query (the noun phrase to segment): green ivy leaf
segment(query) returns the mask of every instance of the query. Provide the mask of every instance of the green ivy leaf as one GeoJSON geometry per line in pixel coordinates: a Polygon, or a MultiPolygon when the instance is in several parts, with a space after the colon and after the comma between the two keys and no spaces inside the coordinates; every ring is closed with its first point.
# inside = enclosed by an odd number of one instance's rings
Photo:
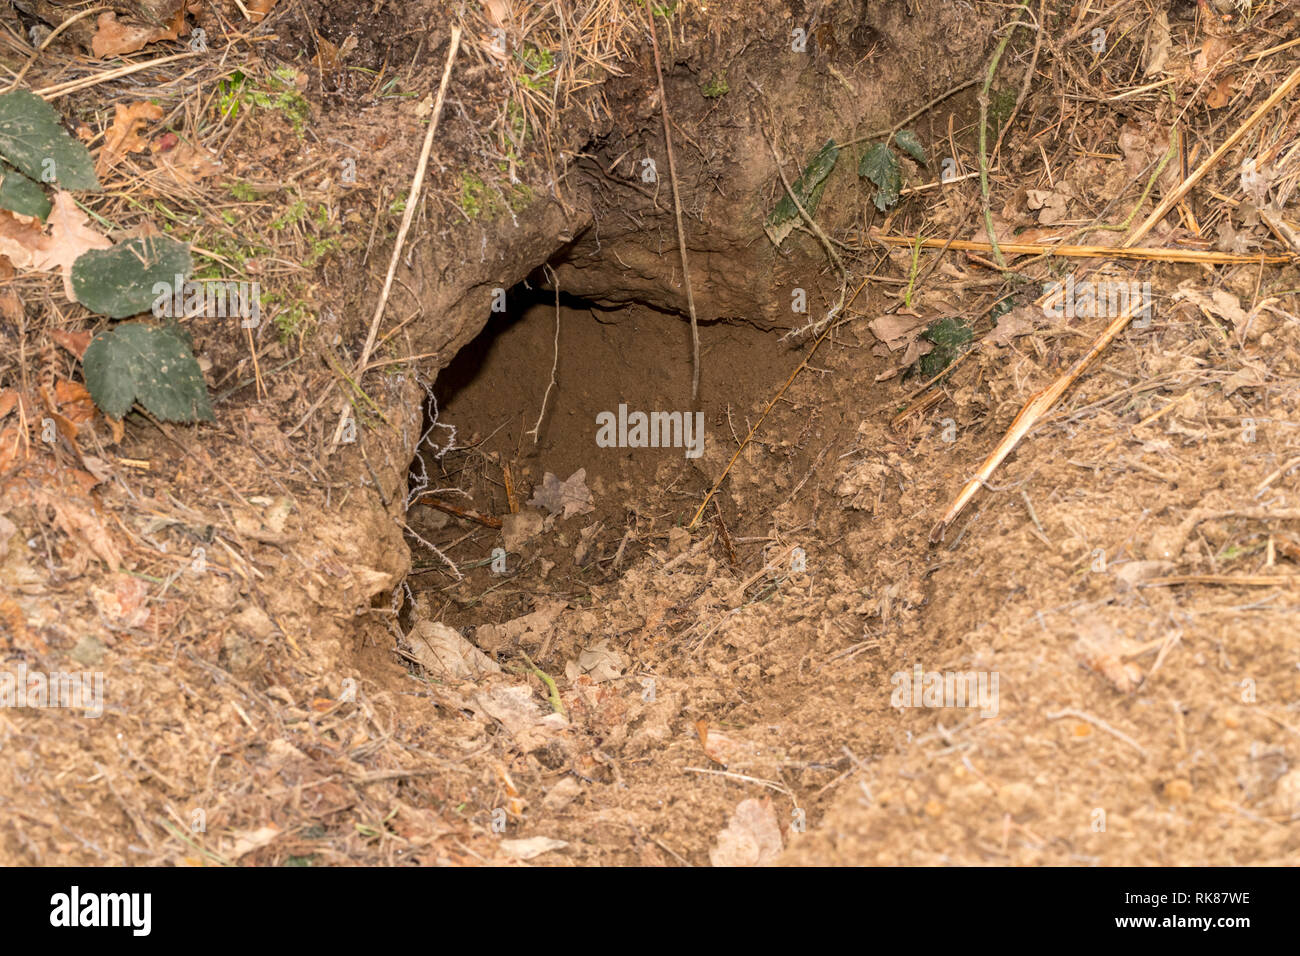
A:
{"type": "Polygon", "coordinates": [[[42,221],[46,219],[51,209],[51,204],[40,185],[3,162],[0,162],[0,209],[6,209],[25,216],[36,217],[42,221]]]}
{"type": "Polygon", "coordinates": [[[972,340],[973,334],[971,327],[960,319],[945,318],[933,323],[922,335],[936,346],[927,354],[923,356],[918,364],[921,375],[928,379],[942,371],[961,355],[961,347],[972,340]]]}
{"type": "Polygon", "coordinates": [[[192,269],[192,259],[187,245],[167,236],[155,236],[122,241],[108,249],[87,251],[77,258],[71,272],[73,289],[78,301],[93,311],[115,318],[133,316],[150,310],[157,296],[153,289],[155,283],[165,283],[170,287],[176,285],[176,276],[187,277],[192,269]]]}
{"type": "Polygon", "coordinates": [[[879,143],[872,146],[863,156],[857,172],[877,186],[877,191],[874,202],[877,208],[883,211],[895,205],[898,201],[901,189],[901,172],[898,158],[886,143],[879,143]]]}
{"type": "Polygon", "coordinates": [[[214,418],[205,383],[187,333],[176,325],[162,327],[139,323],[124,323],[95,337],[88,347],[82,360],[87,387],[97,406],[112,418],[122,419],[136,401],[160,420],[177,422],[210,421],[214,418]]]}
{"type": "Polygon", "coordinates": [[[900,130],[894,138],[897,145],[919,163],[926,164],[925,152],[918,138],[914,132],[909,130],[900,130]]]}
{"type": "Polygon", "coordinates": [[[973,338],[973,333],[969,325],[957,319],[951,318],[945,318],[937,321],[928,328],[924,334],[926,338],[938,346],[953,348],[966,344],[973,338]]]}
{"type": "Polygon", "coordinates": [[[88,150],[63,128],[58,113],[38,96],[23,89],[0,95],[0,155],[30,179],[39,182],[55,182],[69,190],[100,190],[88,150]]]}
{"type": "MultiPolygon", "coordinates": [[[[797,181],[792,185],[791,190],[798,198],[800,203],[810,216],[814,215],[825,187],[827,178],[838,160],[839,148],[833,139],[829,139],[812,158],[797,181]]],[[[793,229],[800,217],[798,209],[788,194],[783,194],[764,223],[765,230],[775,245],[779,246],[793,229]]]]}

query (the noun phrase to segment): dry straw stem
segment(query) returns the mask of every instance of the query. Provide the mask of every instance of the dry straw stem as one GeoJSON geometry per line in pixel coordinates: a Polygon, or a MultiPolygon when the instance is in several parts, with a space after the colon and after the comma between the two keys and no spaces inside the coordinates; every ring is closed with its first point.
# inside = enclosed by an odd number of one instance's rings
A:
{"type": "MultiPolygon", "coordinates": [[[[606,75],[623,76],[617,61],[628,59],[627,36],[639,20],[629,16],[625,0],[597,0],[579,10],[568,0],[552,0],[548,3],[509,4],[502,0],[488,0],[481,4],[462,4],[461,18],[467,36],[465,46],[487,70],[501,75],[505,91],[497,115],[486,131],[498,130],[498,145],[513,183],[516,165],[533,142],[541,150],[554,178],[559,176],[552,138],[541,134],[554,127],[575,93],[599,83],[606,75]]],[[[597,99],[579,102],[594,121],[597,99]]]]}
{"type": "Polygon", "coordinates": [[[465,519],[493,529],[501,529],[502,525],[501,519],[474,511],[463,509],[437,498],[434,493],[424,493],[417,496],[412,503],[419,503],[451,515],[465,519]]]}
{"type": "Polygon", "coordinates": [[[1141,587],[1164,587],[1190,584],[1259,587],[1293,586],[1300,582],[1300,574],[1249,575],[1243,576],[1208,574],[1210,575],[1180,575],[1154,579],[1142,583],[1141,587]]]}
{"type": "MultiPolygon", "coordinates": [[[[361,355],[354,368],[358,383],[363,374],[372,351],[401,256],[404,243],[418,205],[429,158],[439,122],[454,62],[460,45],[462,30],[458,25],[453,25],[448,53],[428,130],[418,162],[383,287],[361,355]]],[[[351,403],[345,396],[340,409],[340,417],[330,446],[336,447],[341,439],[351,403]]]]}
{"type": "Polygon", "coordinates": [[[933,545],[942,541],[946,530],[960,514],[981,486],[988,481],[998,466],[1028,432],[1046,415],[1069,388],[1132,320],[1137,303],[1130,303],[1129,307],[1114,319],[1085,355],[1053,383],[1033,395],[1017,416],[1003,438],[990,454],[972,479],[966,484],[940,520],[932,529],[929,539],[933,545]]]}
{"type": "MultiPolygon", "coordinates": [[[[1284,255],[1257,255],[1224,253],[1205,250],[1185,250],[1150,247],[1113,247],[1097,245],[1059,245],[1048,243],[1013,243],[1001,242],[998,248],[1007,253],[1083,258],[1125,259],[1158,262],[1221,265],[1287,264],[1292,257],[1284,255]]],[[[945,246],[945,240],[871,234],[873,240],[887,245],[912,247],[919,242],[920,248],[936,248],[945,246]]],[[[992,252],[992,243],[969,240],[957,240],[950,243],[950,248],[961,251],[992,252]]]]}
{"type": "Polygon", "coordinates": [[[84,78],[36,90],[35,93],[47,101],[129,75],[151,67],[163,65],[168,63],[201,55],[197,50],[157,58],[112,69],[84,78]]]}

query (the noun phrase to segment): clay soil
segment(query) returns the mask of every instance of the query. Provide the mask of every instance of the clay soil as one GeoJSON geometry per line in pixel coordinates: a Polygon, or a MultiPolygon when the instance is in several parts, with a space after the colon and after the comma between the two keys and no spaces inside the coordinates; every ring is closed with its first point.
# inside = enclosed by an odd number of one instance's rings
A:
{"type": "MultiPolygon", "coordinates": [[[[608,0],[601,35],[566,50],[585,70],[534,78],[559,28],[492,19],[506,4],[471,4],[430,166],[370,367],[351,375],[368,332],[456,18],[452,5],[304,0],[251,27],[229,3],[190,16],[238,54],[200,74],[206,97],[232,68],[304,104],[296,127],[283,100],[254,104],[240,121],[180,110],[169,121],[220,155],[221,173],[180,187],[158,181],[148,152],[117,173],[157,206],[176,203],[180,234],[277,294],[264,325],[248,335],[200,318],[192,326],[217,418],[198,427],[128,416],[120,437],[101,416],[0,473],[0,647],[7,670],[104,672],[105,711],[0,710],[0,859],[7,863],[203,865],[1286,864],[1300,856],[1300,499],[1300,273],[1257,210],[1270,201],[1295,222],[1295,96],[1138,245],[1277,256],[1278,262],[1209,264],[1017,255],[879,245],[874,235],[987,240],[979,182],[980,84],[1013,10],[989,3],[679,5],[657,20],[664,98],[641,5],[608,0]],[[1038,304],[1044,283],[1065,278],[1151,283],[1153,317],[1123,332],[942,533],[935,524],[1029,399],[1083,356],[1109,316],[1054,317],[1038,304]],[[622,406],[703,414],[704,451],[598,446],[597,415],[622,406]],[[772,244],[762,221],[830,136],[843,145],[809,229],[772,244]],[[905,194],[885,212],[856,170],[862,153],[910,116],[927,163],[902,155],[905,194]],[[915,673],[980,674],[997,692],[985,708],[897,696],[915,673]],[[700,393],[693,401],[691,332],[662,127],[667,101],[699,332],[700,393]],[[1248,154],[1270,170],[1266,196],[1243,194],[1239,169],[1248,154]],[[462,668],[427,642],[450,629],[470,661],[462,668]],[[967,329],[944,370],[942,321],[967,329]],[[566,510],[545,489],[582,471],[566,510]],[[493,59],[494,28],[511,37],[508,68],[493,59]],[[356,441],[333,441],[347,398],[356,441]],[[77,483],[87,455],[104,471],[91,489],[77,483]],[[792,28],[809,33],[808,50],[790,51],[792,28]],[[940,182],[944,156],[961,178],[940,182]]],[[[1186,131],[1193,170],[1300,64],[1295,37],[1300,15],[1280,3],[1247,24],[1208,23],[1193,3],[1103,3],[1114,51],[1098,58],[1083,39],[1101,12],[1033,0],[1050,30],[1016,29],[997,70],[988,110],[1008,127],[992,166],[990,212],[1001,240],[1116,244],[1156,206],[1184,173],[1163,164],[1173,125],[1186,131]],[[1110,98],[1165,76],[1172,91],[1110,98]]],[[[56,276],[15,276],[0,285],[1,388],[80,376],[53,332],[100,331],[108,322],[63,301],[56,276]]],[[[140,94],[110,82],[57,106],[98,131],[114,103],[140,94]]],[[[194,92],[157,71],[141,74],[170,109],[194,92]]],[[[64,61],[36,62],[34,88],[61,81],[64,61]]],[[[0,22],[20,39],[38,14],[14,12],[0,22]]]]}

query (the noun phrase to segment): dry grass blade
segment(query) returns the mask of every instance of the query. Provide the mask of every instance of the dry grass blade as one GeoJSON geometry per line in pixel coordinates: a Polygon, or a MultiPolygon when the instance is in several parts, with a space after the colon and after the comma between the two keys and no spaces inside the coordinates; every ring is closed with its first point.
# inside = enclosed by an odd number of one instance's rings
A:
{"type": "MultiPolygon", "coordinates": [[[[1098,245],[1059,245],[1051,243],[1023,243],[999,242],[999,248],[1004,252],[1016,254],[1055,256],[1066,258],[1098,258],[1213,265],[1239,265],[1284,264],[1290,262],[1292,257],[1287,255],[1237,254],[1203,250],[1169,249],[1156,247],[1122,248],[1098,245]]],[[[941,239],[904,236],[887,236],[874,234],[870,237],[875,241],[892,246],[931,248],[941,248],[947,244],[957,251],[992,252],[992,245],[987,242],[971,240],[956,240],[949,243],[941,239]]]]}
{"type": "Polygon", "coordinates": [[[1054,382],[1031,397],[1014,420],[1003,438],[986,459],[973,478],[968,481],[930,533],[930,543],[936,544],[942,541],[947,529],[960,514],[982,485],[987,482],[1000,464],[1037,423],[1048,413],[1071,386],[1132,320],[1137,310],[1137,303],[1132,303],[1113,320],[1084,356],[1054,382]]]}

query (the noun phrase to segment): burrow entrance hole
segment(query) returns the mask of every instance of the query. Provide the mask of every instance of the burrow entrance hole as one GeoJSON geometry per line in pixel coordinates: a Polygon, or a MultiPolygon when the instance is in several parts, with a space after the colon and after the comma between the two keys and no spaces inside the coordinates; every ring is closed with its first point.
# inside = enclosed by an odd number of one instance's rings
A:
{"type": "MultiPolygon", "coordinates": [[[[485,327],[437,377],[426,410],[425,429],[434,429],[411,468],[410,489],[425,489],[407,514],[414,565],[407,581],[416,613],[458,627],[508,620],[529,610],[539,594],[584,599],[594,586],[613,580],[649,548],[664,549],[674,529],[686,524],[775,389],[800,359],[775,333],[736,320],[700,324],[702,374],[699,403],[691,405],[691,330],[685,317],[638,304],[610,307],[560,293],[557,350],[556,297],[541,269],[506,293],[504,310],[491,313],[485,327]],[[629,446],[634,437],[632,413],[703,414],[703,454],[690,458],[685,447],[601,447],[598,415],[609,412],[617,422],[621,405],[627,410],[629,446]],[[532,501],[548,473],[569,482],[578,471],[591,499],[589,512],[556,516],[532,501]],[[492,526],[511,514],[510,482],[516,509],[541,512],[545,528],[521,542],[492,526]],[[459,581],[430,545],[454,562],[463,576],[459,581]],[[439,456],[437,446],[449,444],[448,426],[455,428],[454,446],[439,456]],[[545,396],[545,414],[534,436],[545,396]],[[441,504],[470,514],[457,516],[441,504]]],[[[718,504],[725,513],[729,501],[723,493],[718,504]]]]}

